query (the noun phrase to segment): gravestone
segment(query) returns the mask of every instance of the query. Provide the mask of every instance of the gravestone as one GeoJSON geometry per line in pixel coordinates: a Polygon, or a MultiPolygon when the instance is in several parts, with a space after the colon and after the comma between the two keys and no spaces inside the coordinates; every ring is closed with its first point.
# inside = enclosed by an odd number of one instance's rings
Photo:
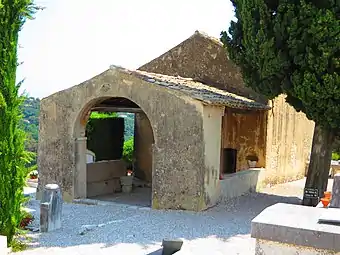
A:
{"type": "Polygon", "coordinates": [[[40,228],[41,232],[49,232],[61,228],[62,201],[62,196],[60,187],[56,184],[47,184],[44,189],[41,201],[40,208],[40,228]]]}
{"type": "Polygon", "coordinates": [[[332,196],[329,208],[340,208],[340,174],[335,174],[334,177],[333,181],[332,196]]]}
{"type": "Polygon", "coordinates": [[[303,199],[305,200],[307,200],[305,199],[310,200],[312,205],[315,206],[319,203],[319,190],[314,188],[305,188],[304,190],[304,194],[303,199]]]}

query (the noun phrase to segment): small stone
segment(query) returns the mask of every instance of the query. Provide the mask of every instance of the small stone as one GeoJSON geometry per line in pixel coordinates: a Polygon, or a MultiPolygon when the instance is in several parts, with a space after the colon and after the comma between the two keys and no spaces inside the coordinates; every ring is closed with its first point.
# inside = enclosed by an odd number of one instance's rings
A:
{"type": "Polygon", "coordinates": [[[174,254],[182,249],[183,241],[179,239],[173,240],[167,239],[163,239],[162,245],[163,247],[163,251],[162,255],[170,255],[174,254]]]}

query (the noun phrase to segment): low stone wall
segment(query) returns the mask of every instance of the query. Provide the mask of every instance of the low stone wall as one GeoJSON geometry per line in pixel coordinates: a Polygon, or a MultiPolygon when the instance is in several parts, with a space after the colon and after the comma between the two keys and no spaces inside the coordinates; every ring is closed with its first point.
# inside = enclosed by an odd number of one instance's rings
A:
{"type": "Polygon", "coordinates": [[[224,179],[221,182],[221,199],[229,199],[235,197],[241,196],[251,192],[255,192],[257,189],[258,183],[260,183],[264,169],[258,168],[250,169],[237,172],[232,174],[224,175],[224,179]]]}
{"type": "Polygon", "coordinates": [[[120,181],[119,177],[126,175],[126,166],[124,160],[111,160],[107,161],[103,161],[91,163],[87,164],[87,197],[92,197],[102,195],[111,194],[115,192],[119,192],[121,189],[120,181]]]}
{"type": "Polygon", "coordinates": [[[340,255],[340,226],[327,224],[319,224],[318,221],[320,217],[327,209],[288,204],[279,203],[265,209],[251,222],[251,237],[256,238],[256,246],[255,255],[276,255],[280,254],[291,255],[322,255],[335,254],[340,255]]]}

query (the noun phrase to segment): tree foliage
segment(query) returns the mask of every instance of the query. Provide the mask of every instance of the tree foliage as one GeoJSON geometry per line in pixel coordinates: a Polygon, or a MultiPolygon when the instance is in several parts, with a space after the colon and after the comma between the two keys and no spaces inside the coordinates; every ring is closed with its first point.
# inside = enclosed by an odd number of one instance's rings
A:
{"type": "Polygon", "coordinates": [[[241,69],[246,85],[271,99],[283,93],[287,95],[287,101],[297,110],[302,111],[311,119],[328,129],[337,130],[340,122],[340,7],[336,0],[320,1],[307,1],[233,0],[237,21],[230,24],[229,33],[222,32],[222,41],[227,46],[230,57],[241,69]]]}
{"type": "Polygon", "coordinates": [[[286,101],[298,111],[303,111],[309,119],[315,121],[315,127],[310,165],[308,172],[306,186],[319,189],[320,195],[327,186],[327,180],[331,156],[331,150],[334,137],[339,134],[340,112],[340,4],[338,0],[236,0],[232,0],[235,10],[237,21],[232,21],[228,33],[224,31],[221,35],[221,40],[227,48],[230,57],[240,68],[246,85],[271,99],[281,94],[286,94],[286,101]]]}
{"type": "Polygon", "coordinates": [[[130,139],[124,142],[123,149],[123,158],[130,166],[133,162],[134,150],[134,140],[132,136],[130,139]]]}
{"type": "Polygon", "coordinates": [[[35,167],[37,160],[38,138],[39,119],[40,103],[40,99],[26,96],[23,102],[20,106],[20,110],[23,112],[23,117],[20,121],[20,127],[24,130],[26,134],[25,147],[26,150],[32,153],[33,158],[31,162],[27,164],[27,167],[35,167]]]}
{"type": "Polygon", "coordinates": [[[29,159],[29,155],[24,148],[25,136],[24,131],[19,128],[19,125],[22,115],[19,107],[22,102],[22,98],[19,94],[20,83],[16,85],[17,52],[18,38],[18,34],[24,23],[27,18],[31,18],[35,10],[32,0],[2,0],[0,3],[0,96],[0,235],[6,235],[10,245],[23,216],[21,209],[22,202],[24,201],[23,190],[27,173],[25,166],[29,159]]]}

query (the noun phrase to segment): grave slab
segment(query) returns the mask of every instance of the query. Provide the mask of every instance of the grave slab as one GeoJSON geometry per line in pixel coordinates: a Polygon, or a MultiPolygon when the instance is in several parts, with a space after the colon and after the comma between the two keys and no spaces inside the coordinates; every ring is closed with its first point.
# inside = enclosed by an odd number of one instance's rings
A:
{"type": "MultiPolygon", "coordinates": [[[[319,219],[325,216],[325,212],[330,209],[310,207],[282,203],[278,203],[265,209],[252,221],[251,228],[251,236],[257,239],[256,254],[260,255],[279,254],[340,254],[340,226],[338,225],[319,223],[319,219]],[[271,253],[269,247],[275,250],[285,250],[285,253],[271,253]],[[293,249],[288,249],[290,247],[293,249]]],[[[339,209],[332,209],[340,211],[339,209]]]]}

